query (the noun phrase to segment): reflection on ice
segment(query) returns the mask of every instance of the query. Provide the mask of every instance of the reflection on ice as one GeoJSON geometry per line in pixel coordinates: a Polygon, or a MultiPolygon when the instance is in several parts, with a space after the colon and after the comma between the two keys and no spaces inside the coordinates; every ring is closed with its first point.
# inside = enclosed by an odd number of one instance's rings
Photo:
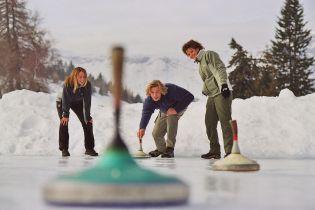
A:
{"type": "Polygon", "coordinates": [[[161,168],[176,169],[176,162],[174,158],[155,158],[153,159],[154,161],[154,167],[161,168]]]}
{"type": "Polygon", "coordinates": [[[206,181],[205,189],[208,191],[220,193],[223,192],[223,193],[226,192],[237,194],[237,193],[239,190],[239,178],[235,177],[231,178],[214,176],[208,176],[204,179],[206,179],[205,183],[206,181]]]}
{"type": "MultiPolygon", "coordinates": [[[[314,195],[315,183],[315,160],[306,159],[296,160],[286,160],[264,159],[257,160],[262,166],[260,171],[254,172],[236,172],[214,171],[210,169],[213,161],[196,158],[189,158],[177,157],[174,159],[167,159],[157,158],[141,159],[135,160],[142,166],[164,174],[174,175],[181,179],[190,186],[191,192],[189,204],[186,206],[174,209],[187,209],[191,210],[196,209],[259,209],[263,210],[268,209],[286,210],[291,209],[312,209],[315,205],[314,195]]],[[[0,209],[13,209],[17,210],[32,209],[40,209],[45,210],[53,208],[44,204],[41,196],[42,184],[59,174],[69,173],[89,167],[97,162],[99,158],[87,159],[83,156],[71,156],[67,159],[63,159],[58,156],[0,156],[0,172],[1,176],[0,183],[0,209]]]]}

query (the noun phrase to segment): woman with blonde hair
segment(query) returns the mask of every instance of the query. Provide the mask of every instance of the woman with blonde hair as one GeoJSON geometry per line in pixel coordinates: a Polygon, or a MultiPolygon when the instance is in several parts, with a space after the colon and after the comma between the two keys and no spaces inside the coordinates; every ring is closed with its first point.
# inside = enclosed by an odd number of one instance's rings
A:
{"type": "Polygon", "coordinates": [[[63,157],[71,155],[68,150],[69,144],[69,135],[68,131],[69,113],[70,108],[76,114],[82,125],[84,131],[85,155],[96,156],[99,154],[95,152],[94,148],[93,121],[91,115],[90,117],[91,99],[92,92],[91,83],[87,79],[87,74],[85,69],[81,67],[77,67],[72,70],[71,74],[65,79],[63,88],[62,97],[57,97],[57,109],[60,120],[59,137],[59,148],[62,152],[63,157]]]}

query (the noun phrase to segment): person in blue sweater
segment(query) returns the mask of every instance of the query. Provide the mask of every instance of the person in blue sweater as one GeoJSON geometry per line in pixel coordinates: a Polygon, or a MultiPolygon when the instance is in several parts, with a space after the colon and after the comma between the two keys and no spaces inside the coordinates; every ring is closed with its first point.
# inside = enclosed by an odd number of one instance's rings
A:
{"type": "Polygon", "coordinates": [[[150,119],[152,114],[154,113],[155,109],[159,109],[160,111],[155,121],[155,125],[152,134],[156,145],[156,149],[148,153],[152,157],[157,157],[160,155],[164,158],[170,158],[174,157],[174,149],[176,141],[176,137],[178,125],[179,118],[183,115],[187,108],[190,103],[194,100],[194,96],[190,92],[185,89],[174,84],[168,83],[164,84],[158,80],[154,80],[148,84],[146,88],[146,93],[147,97],[143,104],[142,115],[138,132],[137,133],[138,138],[142,138],[145,134],[145,131],[150,119]],[[164,139],[165,134],[167,134],[167,140],[164,139]]]}

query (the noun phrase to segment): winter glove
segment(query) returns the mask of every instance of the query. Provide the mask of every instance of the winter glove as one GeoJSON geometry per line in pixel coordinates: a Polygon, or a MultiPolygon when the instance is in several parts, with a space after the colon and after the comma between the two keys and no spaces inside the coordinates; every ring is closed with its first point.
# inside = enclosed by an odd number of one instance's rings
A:
{"type": "Polygon", "coordinates": [[[228,98],[230,95],[231,94],[229,89],[227,85],[228,84],[222,84],[221,89],[221,93],[224,98],[228,98]]]}

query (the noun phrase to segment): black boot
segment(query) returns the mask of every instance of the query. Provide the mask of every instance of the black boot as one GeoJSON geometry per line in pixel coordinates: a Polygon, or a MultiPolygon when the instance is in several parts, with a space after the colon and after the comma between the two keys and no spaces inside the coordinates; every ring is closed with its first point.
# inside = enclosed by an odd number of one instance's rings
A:
{"type": "Polygon", "coordinates": [[[91,156],[98,156],[98,153],[93,149],[89,149],[85,151],[85,154],[91,156]]]}
{"type": "Polygon", "coordinates": [[[173,158],[174,156],[174,148],[170,147],[166,147],[166,152],[160,156],[163,158],[173,158]]]}
{"type": "Polygon", "coordinates": [[[224,158],[226,158],[229,154],[230,156],[230,153],[226,153],[228,154],[225,154],[224,158]]]}
{"type": "Polygon", "coordinates": [[[154,150],[150,152],[149,153],[150,156],[153,157],[157,157],[163,153],[161,152],[160,151],[156,149],[157,150],[154,150]]]}
{"type": "Polygon", "coordinates": [[[219,154],[215,153],[209,151],[208,153],[201,155],[201,158],[208,159],[220,159],[221,157],[220,152],[219,154]]]}
{"type": "Polygon", "coordinates": [[[62,157],[66,157],[70,156],[70,154],[68,150],[67,149],[63,149],[62,152],[62,157]]]}

